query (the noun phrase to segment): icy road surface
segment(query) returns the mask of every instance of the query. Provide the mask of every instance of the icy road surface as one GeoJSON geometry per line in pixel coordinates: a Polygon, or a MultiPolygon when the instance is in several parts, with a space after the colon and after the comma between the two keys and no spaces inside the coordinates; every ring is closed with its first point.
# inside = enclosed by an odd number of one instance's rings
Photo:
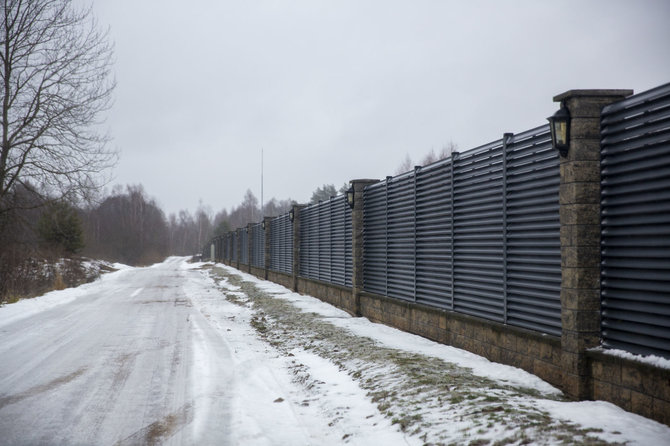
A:
{"type": "MultiPolygon", "coordinates": [[[[291,401],[300,390],[292,382],[284,358],[275,357],[256,337],[243,308],[226,302],[210,281],[199,272],[188,269],[183,259],[174,258],[150,268],[129,269],[110,274],[95,283],[0,308],[0,443],[4,445],[21,444],[218,444],[324,444],[338,444],[343,434],[329,428],[330,418],[313,408],[291,401]],[[208,299],[217,302],[218,318],[213,318],[203,307],[208,299]],[[43,304],[54,299],[67,301],[60,305],[43,304]]],[[[369,435],[381,435],[392,444],[404,444],[404,437],[386,424],[369,430],[369,435]]],[[[370,403],[369,413],[376,411],[370,403]]]]}
{"type": "Polygon", "coordinates": [[[125,445],[370,445],[475,444],[479,445],[564,444],[603,444],[669,445],[670,428],[603,402],[568,402],[550,385],[519,369],[489,362],[485,358],[349,315],[310,296],[301,296],[273,283],[260,280],[223,265],[189,264],[182,258],[173,258],[149,268],[126,268],[78,288],[54,292],[0,308],[0,445],[46,444],[125,445]]]}

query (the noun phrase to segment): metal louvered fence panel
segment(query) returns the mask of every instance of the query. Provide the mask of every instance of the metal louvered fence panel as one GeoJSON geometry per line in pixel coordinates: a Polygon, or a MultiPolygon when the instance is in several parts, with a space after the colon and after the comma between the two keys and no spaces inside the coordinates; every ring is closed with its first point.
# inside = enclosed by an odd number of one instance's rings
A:
{"type": "Polygon", "coordinates": [[[319,264],[317,279],[324,282],[331,282],[331,230],[330,225],[331,221],[330,216],[330,201],[329,201],[317,205],[317,222],[319,228],[317,241],[318,251],[318,266],[319,264]]]}
{"type": "Polygon", "coordinates": [[[386,189],[386,185],[381,182],[364,188],[364,230],[364,246],[363,273],[364,289],[371,292],[387,296],[387,254],[386,250],[387,232],[386,189]]]}
{"type": "Polygon", "coordinates": [[[602,333],[604,347],[623,349],[637,354],[655,354],[670,358],[670,83],[610,105],[603,109],[601,124],[601,212],[602,244],[601,263],[602,333]]]}
{"type": "Polygon", "coordinates": [[[506,144],[505,224],[506,234],[506,317],[509,324],[561,336],[561,306],[560,302],[561,270],[559,201],[560,172],[559,160],[552,146],[548,124],[511,137],[506,144]]]}
{"type": "Polygon", "coordinates": [[[241,252],[240,253],[240,262],[243,264],[249,264],[249,233],[247,232],[247,228],[239,229],[240,243],[241,247],[240,248],[241,252]]]}
{"type": "Polygon", "coordinates": [[[318,239],[319,235],[318,214],[318,210],[316,206],[311,206],[300,209],[300,276],[314,279],[318,278],[319,271],[318,256],[318,239]]]}
{"type": "Polygon", "coordinates": [[[497,141],[488,145],[463,154],[454,160],[454,206],[453,214],[454,236],[454,310],[464,313],[504,322],[504,295],[503,196],[503,170],[502,141],[497,141]]]}
{"type": "Polygon", "coordinates": [[[231,259],[232,261],[237,262],[239,259],[239,246],[238,239],[239,241],[239,236],[237,231],[236,231],[232,233],[231,240],[231,251],[232,249],[231,259]]]}
{"type": "Polygon", "coordinates": [[[387,296],[413,301],[415,294],[415,220],[414,197],[414,175],[405,175],[386,180],[387,205],[387,296]]]}
{"type": "Polygon", "coordinates": [[[251,242],[252,246],[251,253],[252,257],[250,262],[252,266],[259,268],[265,268],[265,231],[262,227],[262,223],[258,223],[251,226],[251,242]]]}
{"type": "Polygon", "coordinates": [[[418,302],[442,308],[452,308],[453,300],[452,274],[453,256],[453,223],[452,180],[453,172],[451,158],[450,159],[422,168],[416,172],[416,298],[418,302]]]}
{"type": "Polygon", "coordinates": [[[293,266],[293,227],[288,214],[274,218],[271,222],[271,238],[270,249],[271,253],[270,262],[270,270],[281,272],[288,274],[292,274],[293,266]]]}
{"type": "Polygon", "coordinates": [[[346,202],[346,197],[341,195],[324,202],[301,209],[300,214],[300,276],[307,278],[340,285],[351,286],[352,263],[351,256],[351,211],[346,202]]]}
{"type": "Polygon", "coordinates": [[[451,310],[554,335],[561,334],[560,293],[560,235],[558,197],[560,179],[557,153],[550,148],[548,126],[543,126],[517,135],[505,135],[504,141],[500,140],[413,171],[366,187],[364,193],[364,289],[370,292],[451,310]]]}

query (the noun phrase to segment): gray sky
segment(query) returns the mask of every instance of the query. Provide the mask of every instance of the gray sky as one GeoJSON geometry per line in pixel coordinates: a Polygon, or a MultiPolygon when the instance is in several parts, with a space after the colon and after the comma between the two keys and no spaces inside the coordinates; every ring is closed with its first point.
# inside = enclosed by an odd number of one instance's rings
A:
{"type": "Polygon", "coordinates": [[[452,140],[462,152],[500,138],[504,132],[520,132],[542,124],[558,108],[551,98],[569,89],[598,88],[629,88],[639,92],[670,81],[670,2],[666,0],[537,1],[319,0],[266,1],[182,0],[93,0],[94,13],[102,26],[109,26],[115,46],[116,101],[106,120],[121,156],[113,184],[142,184],[168,214],[183,209],[195,210],[200,199],[215,212],[239,204],[248,188],[260,199],[261,148],[265,155],[265,200],[290,198],[306,203],[317,186],[334,183],[337,187],[354,178],[381,178],[394,173],[408,153],[414,162],[452,140]]]}

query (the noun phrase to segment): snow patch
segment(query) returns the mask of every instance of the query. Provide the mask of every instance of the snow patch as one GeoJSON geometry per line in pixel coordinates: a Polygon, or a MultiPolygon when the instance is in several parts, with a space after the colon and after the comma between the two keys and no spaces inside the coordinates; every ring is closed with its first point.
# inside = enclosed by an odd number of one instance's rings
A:
{"type": "Polygon", "coordinates": [[[562,402],[547,400],[536,400],[536,407],[548,412],[552,417],[577,424],[589,429],[596,429],[590,434],[610,442],[626,442],[631,445],[651,445],[670,444],[670,428],[657,422],[635,414],[628,412],[613,404],[601,401],[562,402]]]}
{"type": "Polygon", "coordinates": [[[634,354],[629,352],[617,349],[607,349],[600,347],[591,350],[593,351],[597,351],[605,354],[639,362],[661,368],[666,369],[670,369],[670,359],[652,355],[646,355],[646,356],[634,354]]]}

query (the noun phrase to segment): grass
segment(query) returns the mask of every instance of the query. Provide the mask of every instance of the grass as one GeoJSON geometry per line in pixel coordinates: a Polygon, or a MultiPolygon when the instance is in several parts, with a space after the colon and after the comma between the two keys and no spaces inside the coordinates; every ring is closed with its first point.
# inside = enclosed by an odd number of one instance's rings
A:
{"type": "MultiPolygon", "coordinates": [[[[210,268],[210,274],[217,280],[226,279],[228,283],[239,287],[250,299],[246,303],[237,298],[230,301],[251,307],[254,311],[251,323],[261,337],[280,353],[288,357],[293,349],[302,349],[329,360],[359,384],[380,412],[401,430],[415,436],[430,445],[452,444],[494,445],[521,444],[577,444],[600,445],[610,444],[593,435],[597,430],[583,428],[551,418],[548,414],[533,406],[532,401],[536,398],[564,400],[558,395],[542,395],[534,389],[503,384],[486,378],[473,375],[470,369],[460,367],[437,358],[382,346],[368,338],[354,335],[346,329],[335,326],[325,318],[313,313],[302,312],[289,302],[259,290],[252,284],[220,268],[210,268]]],[[[296,382],[307,385],[314,380],[305,366],[295,365],[296,382]]]]}

